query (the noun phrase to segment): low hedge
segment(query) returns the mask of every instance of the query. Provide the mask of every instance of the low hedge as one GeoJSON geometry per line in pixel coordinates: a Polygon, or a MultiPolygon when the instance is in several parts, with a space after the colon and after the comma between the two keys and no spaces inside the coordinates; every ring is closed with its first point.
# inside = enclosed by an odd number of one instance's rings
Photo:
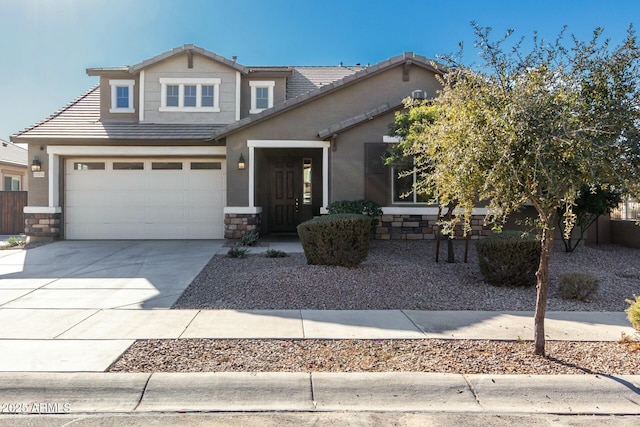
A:
{"type": "Polygon", "coordinates": [[[506,230],[499,233],[495,233],[478,241],[476,246],[481,274],[487,283],[499,286],[532,286],[536,284],[536,272],[540,263],[541,249],[540,241],[534,235],[513,230],[506,230]]]}
{"type": "Polygon", "coordinates": [[[366,215],[356,214],[335,214],[317,217],[298,225],[297,230],[308,264],[317,265],[325,265],[349,267],[356,267],[367,258],[370,242],[369,236],[372,219],[366,215]]]}

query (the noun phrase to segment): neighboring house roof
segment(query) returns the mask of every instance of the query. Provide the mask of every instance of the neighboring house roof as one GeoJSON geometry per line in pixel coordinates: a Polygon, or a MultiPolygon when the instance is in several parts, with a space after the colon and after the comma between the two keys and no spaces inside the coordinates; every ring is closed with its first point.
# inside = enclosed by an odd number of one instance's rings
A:
{"type": "Polygon", "coordinates": [[[9,142],[0,139],[0,163],[12,165],[17,166],[22,166],[27,167],[28,163],[28,150],[9,142]]]}
{"type": "Polygon", "coordinates": [[[217,131],[212,135],[212,139],[218,140],[245,128],[274,116],[285,112],[302,104],[328,94],[346,85],[349,85],[359,80],[384,71],[403,63],[410,65],[414,64],[429,69],[438,74],[444,74],[446,67],[430,59],[412,52],[406,52],[401,55],[389,59],[346,76],[340,79],[300,95],[292,99],[288,99],[284,102],[254,115],[244,118],[236,122],[232,123],[217,131]]]}
{"type": "Polygon", "coordinates": [[[95,139],[103,138],[116,139],[154,139],[158,140],[173,139],[208,139],[212,133],[219,129],[223,125],[201,124],[182,124],[120,123],[105,123],[100,121],[100,95],[99,86],[96,86],[45,120],[12,136],[12,140],[16,138],[40,138],[95,139]]]}

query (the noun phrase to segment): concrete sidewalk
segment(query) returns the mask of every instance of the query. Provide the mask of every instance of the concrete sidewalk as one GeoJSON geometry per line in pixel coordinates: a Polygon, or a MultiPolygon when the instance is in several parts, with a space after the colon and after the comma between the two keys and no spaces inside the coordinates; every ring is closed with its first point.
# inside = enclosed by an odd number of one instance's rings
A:
{"type": "MultiPolygon", "coordinates": [[[[182,339],[195,338],[240,339],[421,339],[429,338],[464,339],[533,340],[533,312],[523,312],[376,310],[350,311],[315,310],[259,310],[247,311],[225,310],[134,310],[2,308],[0,314],[0,371],[25,372],[103,372],[137,339],[182,339]]],[[[622,333],[634,334],[623,313],[583,312],[548,312],[546,322],[547,340],[612,341],[620,339],[622,333]]]]}

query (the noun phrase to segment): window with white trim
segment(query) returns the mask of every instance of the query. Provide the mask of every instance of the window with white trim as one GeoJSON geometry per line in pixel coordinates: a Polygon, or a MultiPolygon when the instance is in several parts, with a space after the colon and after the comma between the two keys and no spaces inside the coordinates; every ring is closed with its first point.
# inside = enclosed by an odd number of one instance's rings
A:
{"type": "Polygon", "coordinates": [[[414,168],[414,164],[411,159],[407,159],[396,164],[391,168],[392,176],[392,204],[428,204],[431,198],[429,195],[419,194],[415,191],[415,187],[417,180],[417,173],[414,168]]]}
{"type": "Polygon", "coordinates": [[[135,80],[109,80],[111,92],[111,106],[109,112],[112,113],[135,113],[134,104],[134,90],[135,80]]]}
{"type": "Polygon", "coordinates": [[[219,112],[219,89],[221,78],[160,78],[159,81],[161,85],[161,105],[159,111],[164,112],[219,112]]]}
{"type": "Polygon", "coordinates": [[[250,81],[249,83],[251,90],[251,105],[250,114],[256,114],[268,108],[272,108],[274,100],[274,91],[275,81],[250,81]]]}

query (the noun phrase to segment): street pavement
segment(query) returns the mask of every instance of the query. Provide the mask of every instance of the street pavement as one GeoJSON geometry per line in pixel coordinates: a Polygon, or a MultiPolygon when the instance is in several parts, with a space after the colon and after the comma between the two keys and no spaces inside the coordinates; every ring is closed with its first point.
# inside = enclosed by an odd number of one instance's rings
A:
{"type": "MultiPolygon", "coordinates": [[[[276,411],[331,412],[352,411],[505,414],[640,414],[640,376],[557,375],[553,376],[469,375],[421,373],[181,373],[125,374],[104,372],[137,339],[240,338],[341,339],[419,339],[424,338],[528,340],[533,338],[532,312],[377,310],[349,311],[315,310],[169,310],[174,302],[215,253],[227,253],[222,241],[61,241],[28,250],[0,250],[0,409],[1,413],[143,413],[209,411],[276,411]]],[[[548,312],[546,324],[547,340],[616,341],[622,333],[633,334],[624,313],[578,312],[548,312]]],[[[253,253],[274,249],[301,253],[299,242],[267,242],[265,246],[251,249],[253,253]]]]}

